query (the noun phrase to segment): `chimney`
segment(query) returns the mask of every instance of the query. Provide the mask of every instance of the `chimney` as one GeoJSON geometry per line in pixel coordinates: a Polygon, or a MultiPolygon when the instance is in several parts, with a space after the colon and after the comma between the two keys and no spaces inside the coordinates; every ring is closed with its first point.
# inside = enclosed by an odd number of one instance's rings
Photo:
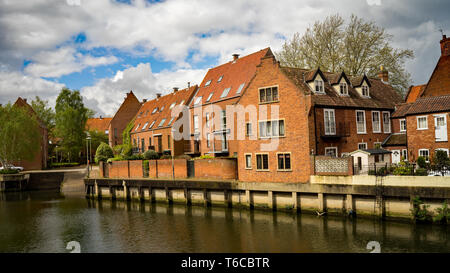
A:
{"type": "Polygon", "coordinates": [[[24,102],[27,103],[27,99],[25,98],[23,98],[24,102]]]}
{"type": "Polygon", "coordinates": [[[147,101],[147,99],[143,99],[143,103],[146,103],[147,101]]]}
{"type": "Polygon", "coordinates": [[[173,92],[175,93],[180,89],[178,87],[173,87],[173,92]]]}
{"type": "Polygon", "coordinates": [[[188,83],[188,88],[190,88],[190,84],[192,83],[188,82],[187,85],[188,83]]]}
{"type": "Polygon", "coordinates": [[[156,96],[157,100],[158,99],[161,97],[161,93],[157,93],[156,96]]]}
{"type": "Polygon", "coordinates": [[[231,55],[233,56],[233,61],[235,61],[239,58],[239,54],[235,54],[231,55]]]}
{"type": "Polygon", "coordinates": [[[100,117],[100,121],[101,120],[104,118],[100,115],[99,119],[100,117]]]}
{"type": "Polygon", "coordinates": [[[389,73],[388,71],[384,69],[383,65],[380,66],[380,72],[379,70],[378,76],[383,82],[388,83],[389,81],[389,73]]]}
{"type": "Polygon", "coordinates": [[[446,35],[443,35],[443,39],[440,41],[441,51],[441,56],[450,56],[450,38],[447,38],[446,35]]]}

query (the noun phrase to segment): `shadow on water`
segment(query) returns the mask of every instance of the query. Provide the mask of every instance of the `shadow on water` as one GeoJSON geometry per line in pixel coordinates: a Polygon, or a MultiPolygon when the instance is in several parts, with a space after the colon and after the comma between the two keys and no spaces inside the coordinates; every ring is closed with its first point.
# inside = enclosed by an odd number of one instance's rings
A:
{"type": "Polygon", "coordinates": [[[81,244],[82,252],[302,252],[370,252],[366,247],[369,241],[378,241],[381,246],[381,252],[450,252],[448,227],[433,225],[417,225],[401,222],[383,222],[367,219],[341,217],[337,216],[319,217],[309,214],[298,214],[230,208],[190,206],[104,200],[100,201],[81,198],[65,197],[60,194],[29,193],[11,195],[0,201],[0,252],[68,252],[65,248],[67,242],[76,240],[81,244]]]}

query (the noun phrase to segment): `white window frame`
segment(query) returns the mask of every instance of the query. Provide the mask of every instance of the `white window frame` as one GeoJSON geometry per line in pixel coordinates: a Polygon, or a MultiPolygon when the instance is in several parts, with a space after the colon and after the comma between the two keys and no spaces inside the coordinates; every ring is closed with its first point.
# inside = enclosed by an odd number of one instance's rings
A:
{"type": "Polygon", "coordinates": [[[366,124],[365,111],[363,110],[356,110],[355,113],[357,134],[365,134],[367,133],[366,124]],[[358,113],[362,113],[361,112],[363,113],[364,125],[364,131],[358,131],[358,113]]]}
{"type": "Polygon", "coordinates": [[[428,157],[427,155],[428,159],[426,159],[427,164],[428,163],[430,159],[430,150],[428,149],[419,149],[418,152],[418,156],[421,157],[419,156],[426,157],[422,155],[421,154],[422,151],[427,151],[428,155],[428,157]]]}
{"type": "Polygon", "coordinates": [[[428,116],[418,116],[416,117],[417,123],[417,130],[428,130],[428,116]],[[422,128],[418,125],[420,125],[419,120],[419,119],[424,118],[425,118],[425,121],[426,127],[422,128]]]}
{"type": "Polygon", "coordinates": [[[314,82],[314,92],[317,93],[325,93],[324,88],[324,81],[320,79],[315,79],[314,82]],[[317,90],[318,89],[320,90],[317,90]]]}
{"type": "Polygon", "coordinates": [[[250,153],[245,153],[244,156],[244,165],[246,170],[251,170],[252,168],[252,154],[250,153]],[[247,163],[247,157],[250,156],[250,165],[247,165],[248,161],[247,163]]]}
{"type": "Polygon", "coordinates": [[[370,97],[370,89],[368,85],[362,85],[361,88],[361,93],[363,97],[370,97]],[[366,89],[367,93],[367,95],[364,94],[364,89],[366,89]]]}
{"type": "Polygon", "coordinates": [[[215,92],[211,92],[208,97],[206,101],[207,102],[209,102],[211,99],[214,93],[215,92]]]}
{"type": "Polygon", "coordinates": [[[406,130],[406,119],[400,119],[399,122],[400,132],[406,132],[407,128],[406,130]],[[402,126],[402,124],[404,121],[404,126],[402,126]]]}
{"type": "Polygon", "coordinates": [[[236,90],[236,94],[240,94],[242,91],[245,85],[245,83],[242,83],[239,87],[237,91],[236,90]]]}
{"type": "Polygon", "coordinates": [[[259,120],[258,123],[258,137],[261,139],[277,138],[286,136],[286,126],[285,119],[277,119],[275,120],[259,120]],[[273,122],[276,122],[274,121],[278,121],[278,131],[277,135],[274,135],[273,130],[273,122]],[[263,136],[261,136],[261,123],[263,123],[265,124],[264,129],[265,127],[265,135],[263,136]],[[284,122],[283,123],[283,135],[280,135],[280,121],[284,122]],[[266,126],[269,121],[270,125],[270,126],[266,126]],[[269,131],[268,129],[270,127],[269,131]]]}
{"type": "Polygon", "coordinates": [[[201,104],[202,96],[198,97],[197,97],[194,102],[194,105],[197,105],[201,104]]]}
{"type": "Polygon", "coordinates": [[[222,93],[220,97],[220,98],[224,98],[227,97],[231,89],[231,87],[227,87],[229,88],[225,88],[222,93]]]}
{"type": "Polygon", "coordinates": [[[163,119],[162,119],[158,126],[158,128],[160,127],[164,127],[163,126],[166,120],[166,118],[165,118],[163,119]]]}
{"type": "Polygon", "coordinates": [[[406,149],[402,149],[401,152],[401,157],[404,157],[404,160],[407,161],[408,159],[408,150],[406,149]]]}
{"type": "Polygon", "coordinates": [[[258,88],[258,100],[260,104],[272,103],[279,102],[279,89],[278,85],[273,85],[275,86],[270,86],[262,87],[258,88]],[[271,101],[267,100],[267,90],[270,89],[271,93],[271,101]],[[273,91],[274,87],[276,89],[277,97],[276,101],[275,99],[274,101],[273,91]],[[261,90],[264,90],[264,101],[261,101],[261,90]]]}
{"type": "Polygon", "coordinates": [[[327,151],[332,150],[336,151],[335,152],[335,157],[338,157],[338,148],[336,147],[325,147],[325,150],[324,155],[326,156],[328,155],[327,151]]]}
{"type": "Polygon", "coordinates": [[[198,115],[194,115],[193,117],[194,133],[198,133],[199,131],[200,124],[199,123],[199,117],[198,115]]]}
{"type": "Polygon", "coordinates": [[[336,123],[335,118],[336,120],[335,114],[335,110],[333,109],[324,109],[324,131],[325,135],[336,135],[336,123]],[[334,114],[333,115],[333,120],[331,121],[330,122],[330,127],[327,134],[327,121],[325,113],[328,112],[328,117],[330,117],[330,113],[334,114]],[[332,123],[333,125],[332,127],[331,125],[332,123]]]}
{"type": "Polygon", "coordinates": [[[381,133],[381,118],[380,111],[372,111],[371,114],[372,121],[372,125],[373,133],[381,133]],[[374,122],[374,118],[373,114],[376,113],[378,117],[378,130],[375,130],[374,122]]]}
{"type": "Polygon", "coordinates": [[[204,86],[205,87],[209,86],[211,84],[211,80],[210,80],[206,82],[204,86]]]}
{"type": "Polygon", "coordinates": [[[155,119],[148,128],[149,131],[154,125],[156,121],[155,119]]]}
{"type": "Polygon", "coordinates": [[[391,125],[390,112],[388,111],[384,111],[382,112],[383,126],[383,132],[386,133],[391,133],[391,125]],[[384,117],[386,113],[388,116],[388,126],[387,126],[389,130],[385,130],[387,129],[385,125],[386,125],[385,122],[384,117]]]}
{"type": "Polygon", "coordinates": [[[368,149],[368,147],[367,142],[360,142],[362,143],[358,143],[358,150],[363,150],[368,149]],[[360,148],[360,145],[365,145],[365,148],[360,148]]]}
{"type": "Polygon", "coordinates": [[[348,84],[344,81],[345,82],[340,82],[339,85],[339,94],[342,96],[348,96],[348,84]],[[342,90],[346,91],[343,94],[342,90]]]}
{"type": "Polygon", "coordinates": [[[449,149],[445,148],[437,148],[436,147],[435,152],[438,151],[445,151],[447,154],[447,156],[450,156],[449,149]]]}

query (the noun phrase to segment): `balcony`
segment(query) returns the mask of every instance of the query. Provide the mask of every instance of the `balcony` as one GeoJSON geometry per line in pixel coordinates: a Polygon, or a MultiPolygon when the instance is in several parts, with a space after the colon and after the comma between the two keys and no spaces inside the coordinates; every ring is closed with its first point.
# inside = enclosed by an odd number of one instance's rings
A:
{"type": "Polygon", "coordinates": [[[350,126],[349,122],[338,122],[340,123],[335,123],[335,128],[334,133],[332,129],[330,134],[330,132],[326,133],[324,124],[322,123],[319,124],[319,129],[320,137],[324,139],[336,139],[344,137],[349,137],[350,135],[350,126]]]}

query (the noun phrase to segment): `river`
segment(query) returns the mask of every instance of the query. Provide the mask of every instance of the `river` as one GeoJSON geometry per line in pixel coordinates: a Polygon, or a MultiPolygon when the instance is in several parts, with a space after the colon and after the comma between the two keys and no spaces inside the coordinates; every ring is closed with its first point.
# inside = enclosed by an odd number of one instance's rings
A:
{"type": "Polygon", "coordinates": [[[82,194],[65,196],[59,193],[35,192],[2,194],[0,204],[0,252],[70,252],[66,248],[68,242],[74,241],[79,242],[82,252],[234,252],[293,252],[298,253],[321,252],[371,252],[366,247],[369,241],[378,241],[382,252],[450,252],[449,228],[435,225],[416,225],[406,222],[387,221],[383,222],[369,219],[340,217],[336,216],[320,217],[308,214],[298,214],[240,209],[217,208],[132,202],[95,201],[85,199],[82,194]]]}

